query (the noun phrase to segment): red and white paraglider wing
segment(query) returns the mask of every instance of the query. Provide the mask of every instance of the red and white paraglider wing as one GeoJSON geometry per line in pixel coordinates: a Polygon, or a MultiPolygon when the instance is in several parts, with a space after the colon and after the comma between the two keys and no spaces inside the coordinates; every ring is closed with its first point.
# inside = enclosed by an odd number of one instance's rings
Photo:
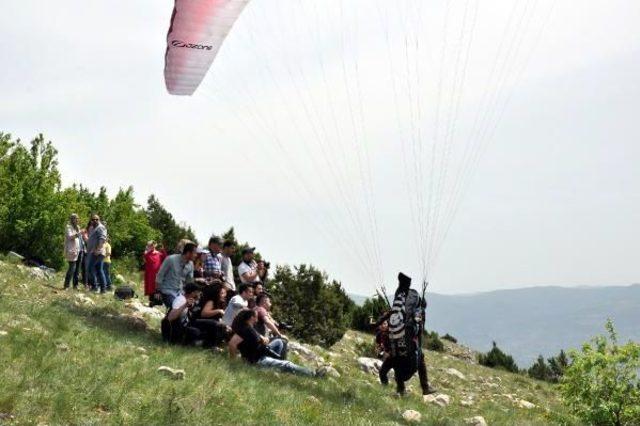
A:
{"type": "Polygon", "coordinates": [[[167,38],[167,47],[165,59],[165,81],[168,92],[174,95],[192,95],[198,87],[205,76],[227,35],[249,0],[175,0],[175,5],[167,38]]]}

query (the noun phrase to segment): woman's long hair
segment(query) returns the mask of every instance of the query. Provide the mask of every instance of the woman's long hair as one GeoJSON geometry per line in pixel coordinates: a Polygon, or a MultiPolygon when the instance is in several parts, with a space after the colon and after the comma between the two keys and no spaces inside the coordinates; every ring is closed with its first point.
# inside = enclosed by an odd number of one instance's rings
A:
{"type": "Polygon", "coordinates": [[[222,291],[226,291],[226,289],[223,285],[219,284],[215,284],[205,288],[202,297],[201,302],[203,306],[208,302],[212,300],[214,309],[226,309],[227,305],[226,299],[224,300],[220,300],[220,296],[222,291]]]}
{"type": "Polygon", "coordinates": [[[238,313],[233,321],[232,325],[232,329],[234,332],[239,334],[244,328],[248,327],[248,320],[256,315],[255,311],[245,308],[238,313]]]}

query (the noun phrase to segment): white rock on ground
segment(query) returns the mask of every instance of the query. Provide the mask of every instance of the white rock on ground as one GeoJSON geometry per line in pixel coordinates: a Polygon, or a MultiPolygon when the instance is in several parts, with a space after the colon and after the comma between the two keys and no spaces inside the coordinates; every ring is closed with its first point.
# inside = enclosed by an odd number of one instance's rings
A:
{"type": "Polygon", "coordinates": [[[465,419],[465,423],[474,426],[488,426],[486,420],[481,416],[476,416],[474,417],[465,419]]]}
{"type": "Polygon", "coordinates": [[[319,404],[321,403],[319,399],[316,397],[312,395],[311,395],[306,398],[306,401],[312,404],[319,404]]]}
{"type": "Polygon", "coordinates": [[[517,401],[517,404],[519,408],[528,409],[532,409],[536,407],[536,405],[528,401],[520,399],[520,400],[517,401]]]}
{"type": "Polygon", "coordinates": [[[174,369],[170,367],[166,366],[162,366],[157,369],[157,371],[166,375],[175,380],[183,380],[185,377],[185,371],[181,369],[174,369]]]}
{"type": "Polygon", "coordinates": [[[75,294],[75,300],[76,298],[75,304],[78,305],[95,306],[95,302],[89,297],[82,293],[79,293],[75,294]]]}
{"type": "Polygon", "coordinates": [[[22,265],[18,264],[17,267],[20,271],[28,273],[32,278],[42,280],[46,280],[50,278],[51,276],[52,275],[48,272],[40,268],[36,267],[29,267],[22,265]]]}
{"type": "Polygon", "coordinates": [[[324,368],[327,376],[337,378],[341,377],[340,373],[332,366],[325,366],[324,368]]]}
{"type": "Polygon", "coordinates": [[[161,319],[165,316],[162,311],[154,307],[148,307],[143,304],[138,300],[131,300],[126,303],[126,306],[131,309],[142,314],[145,314],[157,319],[161,319]]]}
{"type": "Polygon", "coordinates": [[[382,365],[382,361],[378,359],[365,357],[359,357],[357,360],[359,366],[364,372],[377,375],[382,365]]]}
{"type": "Polygon", "coordinates": [[[308,361],[324,362],[323,358],[319,356],[311,350],[303,345],[299,343],[290,341],[288,344],[288,350],[293,353],[299,356],[308,361]]]}
{"type": "Polygon", "coordinates": [[[465,380],[466,378],[464,374],[457,370],[453,368],[448,368],[444,371],[448,374],[457,377],[462,380],[465,380]]]}
{"type": "Polygon", "coordinates": [[[468,399],[464,399],[460,401],[460,405],[467,407],[473,406],[474,402],[472,398],[471,400],[470,398],[468,399]]]}
{"type": "Polygon", "coordinates": [[[408,422],[420,422],[421,420],[421,414],[418,412],[414,410],[406,410],[402,415],[403,419],[408,422]]]}
{"type": "Polygon", "coordinates": [[[447,406],[451,403],[451,398],[449,395],[443,394],[432,394],[428,395],[424,395],[422,400],[426,403],[433,403],[437,405],[442,407],[447,406]]]}
{"type": "Polygon", "coordinates": [[[3,330],[0,330],[0,336],[4,336],[8,335],[8,332],[3,330]]]}

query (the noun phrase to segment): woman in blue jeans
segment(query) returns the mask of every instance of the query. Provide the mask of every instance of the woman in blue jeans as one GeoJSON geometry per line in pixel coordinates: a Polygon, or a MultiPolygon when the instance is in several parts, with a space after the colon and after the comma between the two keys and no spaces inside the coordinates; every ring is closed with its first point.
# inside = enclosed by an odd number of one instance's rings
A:
{"type": "Polygon", "coordinates": [[[297,365],[284,359],[286,344],[282,339],[274,339],[270,343],[268,339],[258,333],[254,328],[257,321],[257,315],[254,310],[244,309],[238,313],[233,322],[232,327],[234,334],[229,343],[229,351],[232,358],[236,357],[239,350],[243,359],[251,363],[267,368],[274,368],[283,371],[308,376],[319,376],[323,375],[323,368],[316,371],[297,365]]]}

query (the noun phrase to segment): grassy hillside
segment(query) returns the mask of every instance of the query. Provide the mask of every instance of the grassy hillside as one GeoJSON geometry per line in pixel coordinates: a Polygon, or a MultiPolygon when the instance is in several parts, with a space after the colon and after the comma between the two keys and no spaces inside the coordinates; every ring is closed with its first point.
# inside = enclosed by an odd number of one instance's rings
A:
{"type": "MultiPolygon", "coordinates": [[[[0,261],[0,366],[0,423],[19,424],[298,424],[356,425],[403,424],[402,413],[408,409],[420,411],[423,424],[465,424],[465,419],[480,415],[490,424],[572,424],[576,422],[563,410],[554,387],[520,376],[489,369],[443,354],[428,352],[427,359],[431,381],[440,392],[451,396],[451,404],[444,407],[422,401],[416,376],[410,383],[410,395],[400,399],[393,397],[393,388],[382,388],[373,374],[362,372],[357,363],[358,351],[371,337],[350,331],[343,340],[328,350],[315,347],[310,348],[334,366],[341,376],[314,380],[255,368],[240,361],[232,361],[224,354],[199,349],[167,346],[160,339],[157,319],[135,313],[123,303],[109,297],[62,290],[59,275],[49,280],[36,277],[29,269],[0,261]],[[156,371],[161,365],[184,369],[186,373],[184,380],[174,380],[156,371]],[[518,398],[537,405],[532,409],[520,408],[518,398]],[[457,369],[465,378],[460,378],[445,370],[457,369]]],[[[311,364],[294,356],[294,361],[311,364]]]]}

